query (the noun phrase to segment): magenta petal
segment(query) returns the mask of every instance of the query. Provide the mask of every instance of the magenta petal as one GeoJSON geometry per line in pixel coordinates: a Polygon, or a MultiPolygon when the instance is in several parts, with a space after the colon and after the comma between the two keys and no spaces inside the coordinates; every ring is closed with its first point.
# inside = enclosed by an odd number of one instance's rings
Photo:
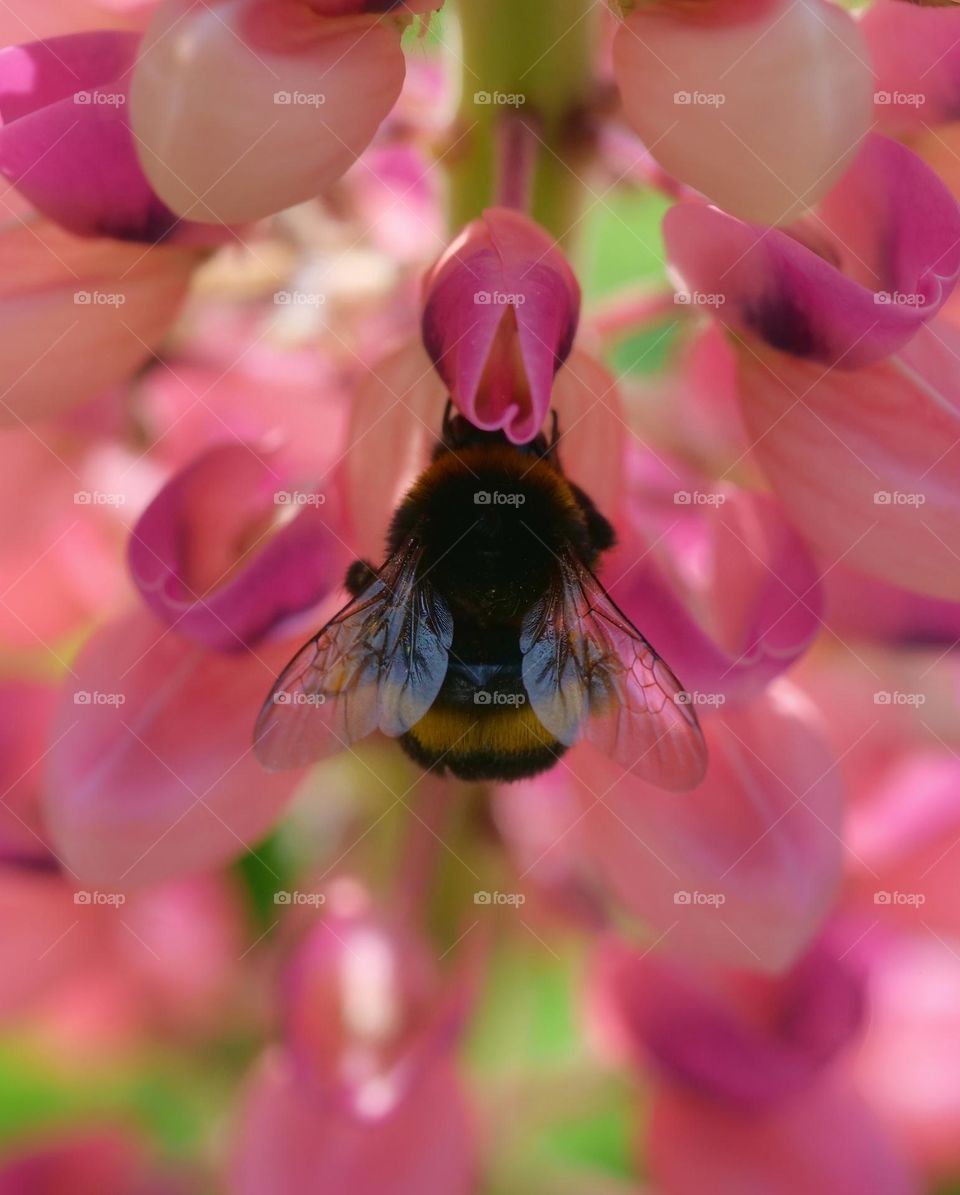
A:
{"type": "Polygon", "coordinates": [[[664,217],[664,234],[670,259],[699,303],[708,303],[724,323],[791,355],[850,369],[876,362],[905,344],[939,309],[953,289],[960,269],[960,210],[935,173],[904,145],[871,135],[850,169],[796,235],[747,223],[697,201],[678,204],[664,217]]]}
{"type": "Polygon", "coordinates": [[[617,1024],[617,1034],[641,1061],[651,1057],[665,1078],[692,1091],[744,1109],[763,1110],[790,1098],[810,1085],[862,1028],[865,1011],[865,983],[861,969],[837,957],[837,951],[819,942],[782,977],[762,977],[743,972],[708,972],[674,963],[652,953],[641,953],[613,939],[600,951],[596,976],[601,1004],[617,1024]]]}
{"type": "Polygon", "coordinates": [[[292,650],[289,642],[261,648],[257,655],[209,653],[189,644],[144,613],[107,626],[93,637],[77,659],[51,734],[52,745],[45,762],[44,806],[56,851],[84,882],[131,887],[206,868],[238,855],[278,818],[299,774],[265,776],[252,756],[252,724],[265,692],[292,650]]]}
{"type": "Polygon", "coordinates": [[[336,1195],[468,1195],[476,1189],[473,1130],[460,1083],[448,1065],[438,1066],[390,1116],[365,1120],[337,1113],[297,1083],[295,1068],[288,1056],[276,1051],[266,1056],[254,1075],[244,1103],[232,1153],[227,1190],[231,1195],[336,1195]]]}
{"type": "Polygon", "coordinates": [[[425,346],[458,407],[474,425],[485,430],[502,429],[513,443],[525,443],[537,434],[549,409],[554,376],[570,352],[579,314],[580,288],[562,252],[542,228],[518,212],[495,207],[465,228],[428,276],[422,329],[425,346]]]}
{"type": "Polygon", "coordinates": [[[57,868],[57,861],[50,848],[40,814],[38,797],[50,722],[52,718],[57,694],[55,687],[29,682],[6,681],[0,687],[0,865],[13,864],[57,868]]]}
{"type": "Polygon", "coordinates": [[[316,605],[337,581],[338,544],[323,517],[323,494],[308,494],[288,488],[269,458],[240,443],[215,447],[175,476],[157,496],[139,520],[130,541],[129,562],[135,582],[151,609],[180,633],[219,650],[233,650],[260,639],[287,616],[316,605]],[[274,530],[271,525],[284,510],[294,517],[274,530]],[[296,499],[313,499],[298,505],[296,499]]]}
{"type": "Polygon", "coordinates": [[[722,494],[697,537],[709,574],[700,598],[714,617],[714,626],[725,631],[725,647],[699,625],[650,552],[639,551],[628,546],[610,562],[609,576],[621,579],[611,586],[618,603],[672,667],[688,691],[706,707],[754,696],[807,650],[820,628],[821,601],[818,570],[801,537],[788,525],[776,503],[761,495],[722,494]]]}
{"type": "Polygon", "coordinates": [[[0,53],[0,111],[5,122],[0,130],[0,171],[39,211],[76,235],[156,242],[178,234],[178,240],[194,232],[157,198],[140,168],[127,120],[127,88],[139,41],[137,34],[118,32],[70,35],[8,49],[0,53]]]}

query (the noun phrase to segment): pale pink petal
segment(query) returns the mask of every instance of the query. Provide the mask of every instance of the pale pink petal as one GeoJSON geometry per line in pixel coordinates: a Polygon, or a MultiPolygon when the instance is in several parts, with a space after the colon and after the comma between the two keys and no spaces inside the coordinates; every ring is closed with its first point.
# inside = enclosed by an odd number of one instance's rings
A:
{"type": "Polygon", "coordinates": [[[52,733],[54,745],[46,758],[44,802],[48,823],[57,851],[85,882],[133,888],[172,876],[198,871],[239,854],[278,819],[299,774],[264,775],[252,755],[252,724],[272,680],[294,648],[288,641],[262,648],[257,655],[212,653],[188,644],[144,613],[108,626],[94,636],[75,662],[52,733]]]}
{"type": "Polygon", "coordinates": [[[464,229],[427,277],[423,320],[423,342],[458,408],[474,425],[485,430],[502,429],[512,443],[525,443],[538,433],[549,410],[554,376],[569,354],[579,317],[580,289],[570,266],[550,236],[526,216],[508,209],[494,207],[464,229]]]}
{"type": "Polygon", "coordinates": [[[798,530],[827,557],[827,566],[840,559],[862,571],[907,589],[955,600],[960,596],[960,404],[957,386],[960,335],[942,320],[922,329],[897,357],[853,373],[828,369],[783,355],[761,359],[746,350],[740,354],[740,392],[756,458],[798,530]]]}
{"type": "Polygon", "coordinates": [[[923,596],[904,588],[866,575],[841,563],[824,578],[825,624],[846,640],[871,639],[902,645],[954,644],[960,637],[960,603],[923,596]]]}
{"type": "Polygon", "coordinates": [[[813,1190],[839,1195],[919,1195],[923,1188],[902,1153],[862,1098],[838,1081],[826,1080],[787,1105],[764,1114],[752,1115],[725,1109],[709,1099],[674,1090],[661,1091],[655,1102],[649,1128],[650,1166],[655,1183],[671,1195],[701,1195],[706,1188],[718,1195],[741,1195],[775,1191],[780,1195],[809,1195],[813,1190]]]}
{"type": "Polygon", "coordinates": [[[340,581],[341,553],[337,538],[328,526],[325,493],[297,489],[278,454],[258,451],[254,446],[235,443],[213,448],[174,477],[147,508],[133,531],[129,548],[130,567],[137,586],[151,609],[180,633],[205,645],[229,652],[262,638],[287,617],[314,606],[340,581]]]}
{"type": "Polygon", "coordinates": [[[960,270],[960,214],[952,197],[936,175],[909,149],[879,136],[869,137],[853,165],[802,228],[786,231],[749,224],[699,202],[676,204],[663,219],[668,256],[691,294],[706,302],[724,324],[794,356],[851,369],[878,361],[906,343],[938,310],[953,289],[960,270]]]}
{"type": "Polygon", "coordinates": [[[809,704],[786,682],[778,681],[747,707],[721,709],[702,718],[710,758],[705,781],[689,795],[670,796],[637,781],[595,753],[578,750],[564,758],[583,803],[583,819],[575,829],[600,882],[622,907],[652,930],[651,938],[664,950],[756,969],[777,970],[789,965],[810,941],[834,901],[841,860],[840,826],[842,795],[832,756],[809,704]]]}
{"type": "Polygon", "coordinates": [[[5,266],[0,283],[0,372],[6,381],[0,405],[0,423],[33,421],[97,397],[111,386],[133,374],[161,343],[185,298],[192,273],[203,257],[199,250],[177,246],[146,247],[107,239],[78,239],[50,222],[22,212],[22,200],[8,193],[0,196],[0,240],[5,266]]]}
{"type": "Polygon", "coordinates": [[[262,217],[312,198],[337,179],[366,147],[400,93],[405,71],[399,29],[393,18],[360,17],[338,21],[317,15],[307,6],[282,5],[269,9],[257,0],[221,0],[211,5],[190,0],[163,0],[144,38],[132,83],[131,112],[142,167],[161,198],[178,214],[203,222],[242,222],[262,217]]]}
{"type": "Polygon", "coordinates": [[[659,163],[672,175],[707,195],[714,203],[746,219],[779,224],[814,203],[844,171],[869,127],[873,86],[866,48],[854,20],[836,5],[819,0],[776,0],[755,4],[719,2],[708,5],[638,4],[618,31],[614,45],[614,69],[627,115],[659,163]]]}
{"type": "Polygon", "coordinates": [[[957,89],[957,74],[960,68],[960,13],[954,7],[926,8],[896,0],[876,0],[863,13],[860,23],[875,74],[874,117],[880,129],[895,135],[920,132],[937,124],[954,121],[960,116],[960,96],[957,89]]]}
{"type": "Polygon", "coordinates": [[[871,1015],[868,1030],[856,1060],[856,1074],[871,1103],[923,1166],[936,1173],[955,1172],[960,1160],[960,961],[952,941],[923,932],[918,935],[870,935],[863,944],[871,958],[871,1015]]]}
{"type": "Polygon", "coordinates": [[[436,1067],[389,1116],[364,1120],[337,1113],[297,1083],[295,1069],[288,1056],[276,1051],[265,1057],[254,1075],[246,1095],[232,1149],[227,1189],[233,1195],[272,1195],[277,1192],[296,1192],[300,1195],[325,1195],[346,1190],[358,1195],[467,1195],[474,1190],[475,1168],[473,1131],[460,1083],[446,1064],[436,1067]]]}

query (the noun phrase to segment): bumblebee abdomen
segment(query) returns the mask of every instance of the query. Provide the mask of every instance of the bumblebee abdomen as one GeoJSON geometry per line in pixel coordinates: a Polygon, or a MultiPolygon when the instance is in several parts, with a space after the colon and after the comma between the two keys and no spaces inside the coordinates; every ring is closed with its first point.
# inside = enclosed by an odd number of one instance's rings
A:
{"type": "Polygon", "coordinates": [[[494,695],[490,694],[490,703],[480,702],[471,707],[445,702],[442,694],[427,714],[399,740],[403,748],[414,761],[441,774],[448,772],[463,780],[511,781],[532,776],[553,766],[566,747],[544,728],[526,701],[500,705],[494,704],[494,695]]]}

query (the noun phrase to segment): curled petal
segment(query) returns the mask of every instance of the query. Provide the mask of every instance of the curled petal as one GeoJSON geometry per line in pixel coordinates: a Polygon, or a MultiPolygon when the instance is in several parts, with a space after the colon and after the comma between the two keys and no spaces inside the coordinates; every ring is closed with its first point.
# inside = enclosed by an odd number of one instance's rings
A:
{"type": "Polygon", "coordinates": [[[4,121],[0,134],[0,172],[43,214],[77,235],[149,242],[197,239],[196,233],[157,198],[140,168],[127,120],[127,78],[135,60],[139,38],[135,33],[102,32],[64,36],[0,51],[0,112],[4,121]]]}
{"type": "Polygon", "coordinates": [[[799,531],[824,554],[901,587],[952,600],[960,599],[960,394],[956,385],[960,334],[941,320],[922,329],[897,357],[855,372],[826,369],[779,354],[759,358],[748,350],[741,353],[740,388],[745,418],[754,442],[753,453],[799,531]]]}
{"type": "Polygon", "coordinates": [[[388,1117],[366,1119],[337,1113],[297,1082],[296,1069],[289,1057],[276,1052],[266,1056],[250,1082],[233,1145],[227,1189],[232,1195],[265,1195],[280,1191],[313,1195],[348,1190],[359,1195],[469,1195],[473,1188],[475,1164],[473,1131],[461,1086],[447,1063],[439,1066],[388,1117]]]}
{"type": "Polygon", "coordinates": [[[342,175],[366,147],[399,95],[405,74],[399,27],[391,18],[361,17],[338,20],[316,14],[310,5],[283,0],[269,5],[260,0],[220,0],[212,5],[194,0],[165,0],[159,5],[142,44],[131,88],[132,120],[142,167],[161,198],[178,214],[203,222],[241,222],[259,218],[312,198],[342,175]]]}
{"type": "Polygon", "coordinates": [[[774,224],[793,218],[827,191],[852,159],[870,124],[872,77],[862,36],[850,15],[825,0],[776,0],[755,4],[717,2],[697,5],[639,4],[618,31],[614,45],[614,66],[626,113],[658,162],[672,175],[700,191],[718,205],[748,220],[774,224]]]}
{"type": "Polygon", "coordinates": [[[603,884],[628,911],[650,926],[663,950],[771,972],[789,965],[808,944],[831,905],[839,877],[841,854],[840,824],[842,797],[834,762],[809,704],[790,686],[780,680],[747,707],[721,711],[702,720],[710,761],[706,779],[696,791],[683,797],[669,796],[636,781],[593,753],[581,752],[566,757],[587,808],[578,832],[603,884]]]}
{"type": "Polygon", "coordinates": [[[688,1090],[746,1110],[760,1111],[783,1102],[812,1085],[861,1029],[866,1009],[863,971],[823,943],[818,943],[785,974],[771,978],[743,972],[706,972],[693,966],[681,966],[654,954],[639,952],[612,938],[600,949],[593,980],[601,1009],[613,1021],[613,1034],[641,1064],[649,1058],[665,1078],[688,1090]]]}
{"type": "Polygon", "coordinates": [[[130,888],[209,867],[237,855],[276,821],[299,775],[266,776],[251,755],[252,718],[272,680],[293,649],[289,641],[261,648],[257,655],[208,653],[183,641],[145,613],[108,626],[93,636],[79,657],[56,718],[44,773],[44,808],[56,851],[83,881],[130,888]]]}
{"type": "Polygon", "coordinates": [[[427,277],[422,329],[424,343],[453,400],[471,423],[484,430],[502,429],[512,443],[525,443],[537,435],[549,410],[554,376],[569,355],[579,316],[580,292],[576,278],[561,251],[545,231],[520,213],[496,207],[464,229],[427,277]]]}
{"type": "Polygon", "coordinates": [[[678,204],[664,216],[664,233],[669,256],[691,292],[712,297],[719,319],[733,328],[793,356],[851,369],[878,361],[904,344],[937,312],[951,292],[960,273],[960,213],[954,200],[933,172],[910,149],[874,135],[868,139],[854,164],[805,225],[789,232],[747,224],[697,201],[678,204]]]}
{"type": "Polygon", "coordinates": [[[314,606],[337,582],[338,545],[324,518],[325,494],[287,489],[278,458],[238,443],[213,448],[174,477],[147,508],[133,532],[129,550],[130,567],[137,586],[151,609],[179,632],[203,644],[222,650],[233,650],[259,640],[286,617],[314,606]],[[292,516],[283,524],[278,520],[284,512],[292,516]]]}

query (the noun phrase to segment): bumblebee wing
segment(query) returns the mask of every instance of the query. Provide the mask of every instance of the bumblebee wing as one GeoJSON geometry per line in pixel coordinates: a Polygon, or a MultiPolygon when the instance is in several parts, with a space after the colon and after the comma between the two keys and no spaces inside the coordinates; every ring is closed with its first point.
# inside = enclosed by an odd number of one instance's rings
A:
{"type": "Polygon", "coordinates": [[[528,611],[521,631],[522,678],[534,712],[549,732],[567,746],[584,737],[633,774],[664,788],[678,790],[694,787],[703,777],[707,755],[697,718],[677,678],[626,616],[617,607],[592,572],[577,558],[569,555],[560,561],[557,579],[543,598],[528,611]]]}
{"type": "Polygon", "coordinates": [[[267,770],[280,770],[310,763],[379,729],[392,738],[403,734],[425,714],[434,701],[444,680],[453,632],[452,617],[442,597],[427,580],[417,577],[423,548],[413,539],[386,562],[374,581],[297,653],[275,684],[258,717],[254,736],[255,754],[267,770]]]}

